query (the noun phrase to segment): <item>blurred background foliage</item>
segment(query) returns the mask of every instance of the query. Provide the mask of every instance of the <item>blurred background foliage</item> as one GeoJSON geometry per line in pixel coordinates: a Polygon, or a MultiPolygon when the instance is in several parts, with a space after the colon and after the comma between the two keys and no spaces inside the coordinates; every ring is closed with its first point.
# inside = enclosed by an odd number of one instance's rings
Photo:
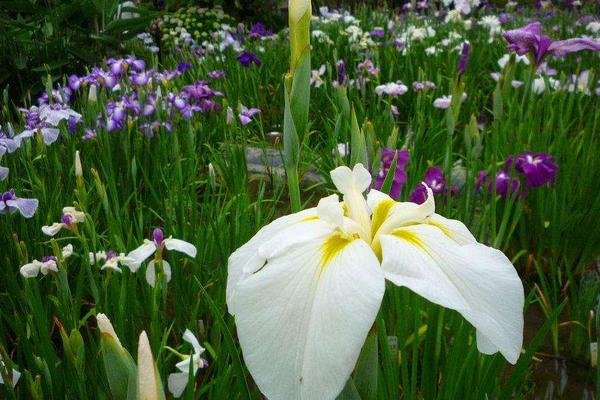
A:
{"type": "Polygon", "coordinates": [[[124,49],[121,43],[140,32],[147,30],[153,18],[157,17],[161,13],[150,9],[143,8],[136,11],[137,17],[124,20],[119,19],[119,14],[131,11],[129,7],[120,7],[120,0],[10,0],[0,2],[0,89],[7,87],[15,103],[25,101],[43,90],[46,78],[49,74],[55,79],[62,79],[63,75],[83,71],[85,66],[97,64],[99,60],[111,55],[121,53],[124,49]]]}
{"type": "MultiPolygon", "coordinates": [[[[184,7],[194,6],[211,7],[221,7],[238,21],[251,22],[261,22],[276,30],[284,27],[287,21],[287,0],[153,0],[149,1],[97,0],[0,0],[0,92],[8,87],[13,102],[17,104],[28,103],[44,89],[48,75],[56,81],[71,73],[83,73],[87,65],[97,65],[106,58],[131,51],[126,44],[128,39],[139,33],[150,30],[151,22],[156,18],[184,7]],[[135,12],[133,18],[121,19],[121,14],[135,12]]],[[[352,8],[362,5],[374,6],[395,3],[399,6],[406,1],[389,2],[378,0],[313,0],[315,9],[322,6],[352,8]]],[[[494,3],[505,3],[505,0],[498,0],[494,3]]]]}

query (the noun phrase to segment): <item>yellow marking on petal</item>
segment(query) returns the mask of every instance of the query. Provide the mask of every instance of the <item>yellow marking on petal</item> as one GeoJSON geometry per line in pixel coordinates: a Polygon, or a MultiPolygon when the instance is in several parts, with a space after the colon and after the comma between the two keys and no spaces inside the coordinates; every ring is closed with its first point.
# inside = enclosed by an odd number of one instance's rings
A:
{"type": "Polygon", "coordinates": [[[324,243],[321,248],[322,253],[320,267],[322,273],[332,261],[336,258],[338,254],[342,252],[346,246],[356,239],[354,236],[350,237],[341,233],[335,233],[327,239],[324,243]]]}
{"type": "Polygon", "coordinates": [[[426,223],[433,226],[441,230],[444,235],[451,239],[453,239],[453,236],[451,230],[449,229],[444,225],[438,222],[435,222],[431,220],[430,220],[426,223]]]}
{"type": "Polygon", "coordinates": [[[403,229],[399,229],[392,232],[392,235],[397,237],[400,239],[410,243],[411,244],[424,250],[426,249],[426,247],[422,240],[418,237],[418,235],[413,232],[403,229]]]}
{"type": "Polygon", "coordinates": [[[299,222],[307,222],[314,221],[319,219],[319,216],[317,215],[312,215],[314,216],[309,216],[304,218],[299,222]]]}
{"type": "Polygon", "coordinates": [[[375,208],[372,218],[371,227],[371,231],[373,236],[375,236],[377,232],[383,223],[387,218],[389,214],[392,209],[397,203],[391,198],[387,198],[379,202],[375,208]]]}
{"type": "Polygon", "coordinates": [[[346,217],[350,216],[349,215],[349,209],[346,203],[344,202],[340,203],[342,204],[343,214],[346,217]]]}

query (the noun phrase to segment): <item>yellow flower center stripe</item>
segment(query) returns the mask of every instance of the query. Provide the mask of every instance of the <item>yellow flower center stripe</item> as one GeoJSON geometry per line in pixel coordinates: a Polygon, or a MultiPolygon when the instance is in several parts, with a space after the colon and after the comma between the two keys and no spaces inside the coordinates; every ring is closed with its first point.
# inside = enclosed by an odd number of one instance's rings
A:
{"type": "Polygon", "coordinates": [[[321,259],[320,268],[321,272],[325,270],[330,263],[336,258],[339,253],[345,249],[347,245],[351,243],[356,238],[347,236],[340,233],[335,233],[326,240],[321,247],[321,259]]]}
{"type": "Polygon", "coordinates": [[[374,210],[372,218],[371,227],[372,236],[374,237],[381,226],[388,216],[393,207],[397,204],[393,199],[384,199],[378,203],[374,210]]]}
{"type": "Polygon", "coordinates": [[[398,229],[391,233],[394,236],[426,251],[426,246],[424,242],[415,233],[405,229],[398,229]]]}

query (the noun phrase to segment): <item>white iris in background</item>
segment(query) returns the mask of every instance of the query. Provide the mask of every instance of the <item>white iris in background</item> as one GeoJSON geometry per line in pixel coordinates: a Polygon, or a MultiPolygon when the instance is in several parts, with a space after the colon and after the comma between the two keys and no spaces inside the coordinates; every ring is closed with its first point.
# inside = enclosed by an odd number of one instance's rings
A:
{"type": "Polygon", "coordinates": [[[192,345],[194,353],[175,365],[180,372],[170,374],[168,378],[168,388],[175,398],[179,398],[185,389],[190,379],[193,379],[199,368],[203,368],[208,364],[206,360],[201,357],[205,350],[200,344],[198,340],[190,330],[186,329],[182,339],[192,345]],[[190,363],[193,374],[192,378],[189,374],[190,368],[190,363]]]}
{"type": "MultiPolygon", "coordinates": [[[[144,261],[155,254],[162,255],[163,247],[168,250],[181,252],[193,258],[196,256],[197,251],[194,245],[184,241],[170,237],[165,239],[162,229],[156,228],[153,232],[153,241],[145,239],[142,245],[137,248],[124,257],[127,261],[126,265],[135,273],[144,261]]],[[[168,283],[171,279],[171,265],[160,257],[154,259],[148,263],[145,276],[148,283],[153,287],[155,286],[156,276],[155,267],[157,260],[161,260],[163,272],[168,283]]]]}
{"type": "Polygon", "coordinates": [[[399,286],[404,286],[435,303],[458,311],[477,329],[477,349],[486,354],[500,352],[511,363],[517,362],[522,344],[524,291],[517,272],[503,253],[479,243],[462,223],[436,214],[433,195],[428,187],[428,200],[421,205],[397,202],[381,192],[372,189],[365,200],[363,194],[371,185],[371,175],[360,163],[353,168],[339,167],[330,173],[334,183],[343,196],[343,203],[334,195],[321,199],[317,207],[280,218],[263,228],[246,244],[231,255],[228,266],[227,301],[229,311],[235,318],[245,361],[261,391],[270,399],[333,399],[341,392],[355,365],[362,346],[379,310],[384,292],[386,279],[399,286]]]}

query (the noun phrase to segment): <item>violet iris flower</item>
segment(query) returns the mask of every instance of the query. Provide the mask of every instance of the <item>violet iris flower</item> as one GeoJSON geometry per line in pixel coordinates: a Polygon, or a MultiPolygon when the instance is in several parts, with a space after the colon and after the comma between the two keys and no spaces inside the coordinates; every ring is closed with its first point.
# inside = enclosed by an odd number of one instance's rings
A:
{"type": "Polygon", "coordinates": [[[382,148],[382,154],[379,174],[377,176],[375,180],[374,187],[375,189],[380,190],[383,186],[384,182],[391,167],[394,158],[397,152],[397,164],[389,195],[394,199],[399,199],[401,195],[403,187],[407,181],[407,175],[405,169],[409,161],[409,154],[407,150],[397,150],[386,148],[382,148]]]}
{"type": "Polygon", "coordinates": [[[515,158],[515,166],[516,170],[525,176],[525,183],[530,187],[539,187],[552,182],[556,179],[558,167],[552,156],[544,153],[533,154],[529,152],[525,152],[515,158]]]}
{"type": "Polygon", "coordinates": [[[476,189],[480,189],[486,186],[489,193],[493,193],[494,187],[495,186],[496,194],[500,195],[503,199],[519,190],[520,182],[518,178],[514,177],[505,168],[498,171],[497,172],[494,180],[491,180],[487,171],[480,171],[478,179],[476,183],[476,189]]]}
{"type": "Polygon", "coordinates": [[[241,110],[239,114],[239,118],[242,125],[247,125],[252,121],[252,117],[257,114],[262,112],[261,111],[261,110],[257,108],[252,108],[248,109],[245,105],[241,105],[241,110]]]}
{"type": "Polygon", "coordinates": [[[0,214],[4,215],[13,214],[18,211],[23,217],[27,218],[31,218],[35,213],[37,209],[39,203],[37,199],[26,199],[17,197],[14,190],[12,189],[7,192],[2,193],[0,196],[0,214]]]}
{"type": "Polygon", "coordinates": [[[251,66],[253,63],[258,67],[260,67],[262,63],[261,62],[254,52],[250,51],[245,51],[241,53],[240,53],[237,58],[238,62],[243,66],[247,68],[251,66]]]}
{"type": "Polygon", "coordinates": [[[339,85],[343,86],[347,84],[348,80],[347,75],[346,65],[344,60],[339,60],[336,62],[337,74],[338,76],[337,81],[338,85],[339,85]]]}
{"type": "Polygon", "coordinates": [[[187,70],[191,70],[192,69],[192,65],[183,61],[179,63],[177,67],[177,70],[182,73],[183,72],[187,70]]]}
{"type": "Polygon", "coordinates": [[[568,54],[585,50],[600,51],[600,42],[587,38],[576,38],[554,41],[547,36],[542,34],[540,22],[532,22],[524,27],[508,31],[504,33],[504,37],[509,43],[508,49],[515,52],[519,55],[532,54],[535,61],[536,65],[540,65],[542,60],[546,55],[550,54],[556,57],[562,57],[568,54]]]}
{"type": "Polygon", "coordinates": [[[457,69],[457,74],[459,78],[463,76],[466,71],[468,64],[469,61],[470,45],[468,42],[465,42],[462,47],[462,49],[457,69]]]}
{"type": "MultiPolygon", "coordinates": [[[[423,204],[427,199],[427,186],[431,189],[434,194],[443,193],[447,190],[448,186],[443,174],[443,170],[439,167],[429,167],[426,172],[422,182],[426,185],[420,184],[410,193],[410,201],[417,204],[423,204]]],[[[456,187],[452,186],[449,193],[453,194],[457,191],[456,187]]]]}

